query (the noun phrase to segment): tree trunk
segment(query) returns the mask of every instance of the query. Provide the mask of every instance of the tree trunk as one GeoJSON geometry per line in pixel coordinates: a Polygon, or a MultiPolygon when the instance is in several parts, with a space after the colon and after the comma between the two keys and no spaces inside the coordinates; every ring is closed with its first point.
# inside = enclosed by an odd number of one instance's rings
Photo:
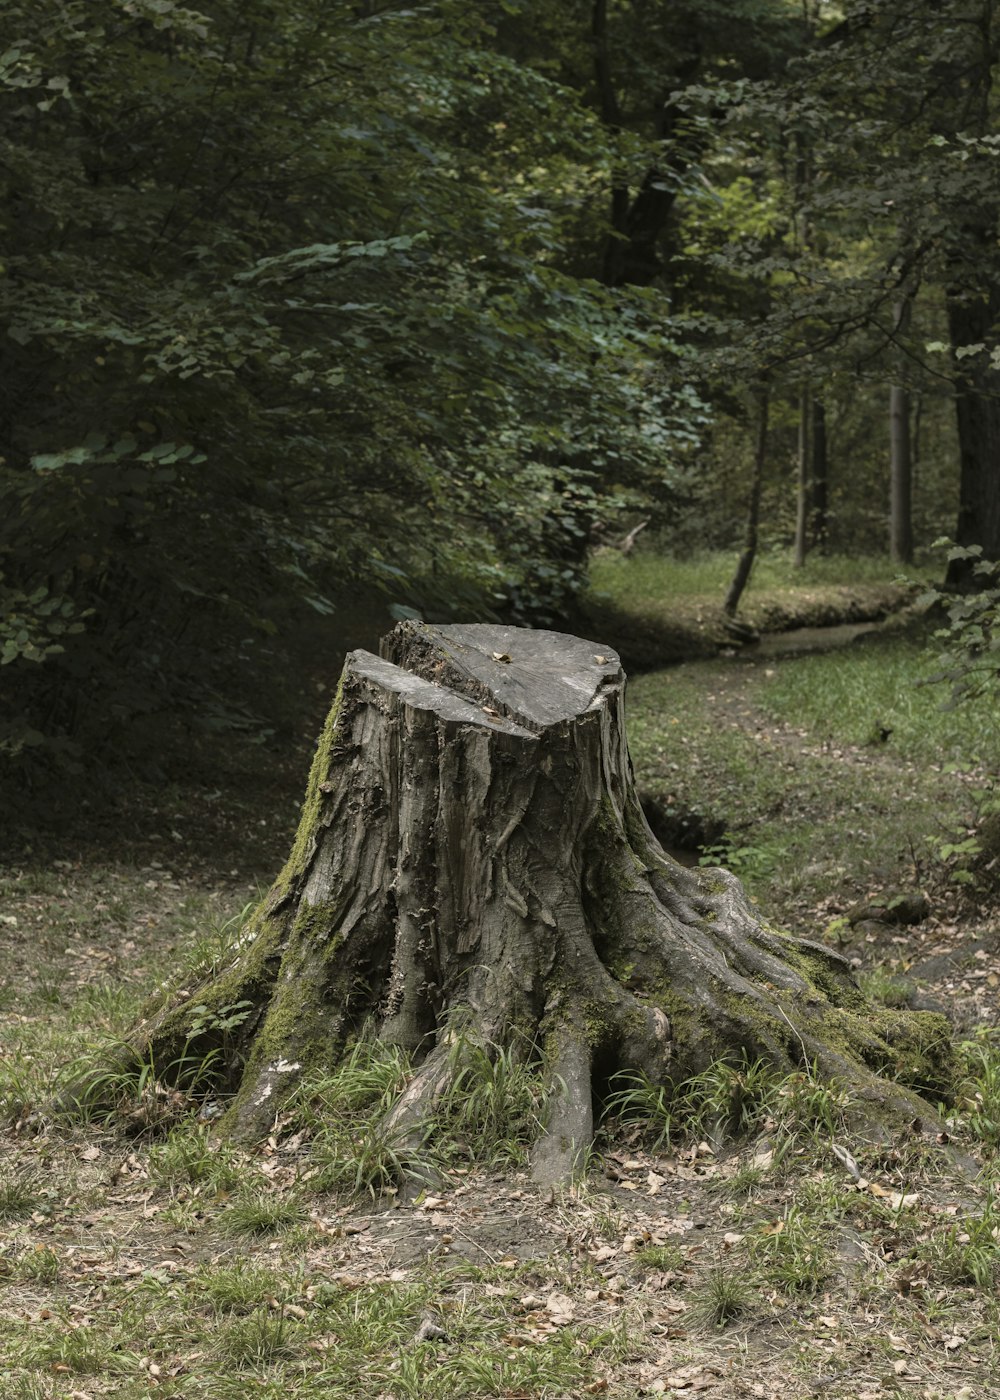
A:
{"type": "Polygon", "coordinates": [[[800,393],[797,468],[796,522],[794,548],[794,564],[798,569],[804,566],[808,548],[808,531],[811,500],[812,478],[812,458],[813,442],[811,426],[811,391],[804,387],[800,393]]]}
{"type": "MultiPolygon", "coordinates": [[[[911,398],[909,391],[901,383],[890,387],[889,421],[890,437],[890,555],[893,562],[910,565],[913,561],[912,504],[913,456],[910,426],[911,398]]],[[[913,297],[908,296],[897,304],[894,317],[896,334],[904,334],[909,328],[913,297]]]]}
{"type": "MultiPolygon", "coordinates": [[[[600,277],[605,286],[616,287],[631,285],[646,286],[667,273],[669,260],[660,244],[674,214],[683,178],[709,140],[708,131],[686,130],[683,144],[679,140],[684,118],[674,98],[696,79],[702,63],[700,52],[678,65],[673,88],[658,106],[653,129],[662,157],[645,175],[634,197],[624,174],[615,176],[610,203],[610,232],[603,251],[600,277]]],[[[624,120],[616,94],[609,44],[607,0],[594,0],[591,9],[591,36],[601,119],[612,132],[623,130],[624,120]]]]}
{"type": "Polygon", "coordinates": [[[754,454],[753,472],[749,498],[744,546],[723,605],[725,614],[729,617],[734,617],[751,574],[758,547],[759,520],[764,468],[766,459],[768,427],[769,395],[766,389],[758,394],[758,412],[754,454]]]}
{"type": "Polygon", "coordinates": [[[286,866],[248,924],[223,969],[164,993],[161,1006],[133,1032],[129,1050],[166,1067],[224,1054],[235,1094],[228,1121],[243,1134],[263,1135],[302,1074],[333,1065],[355,1039],[371,1035],[411,1051],[416,1068],[385,1124],[403,1143],[422,1140],[454,1069],[457,1031],[480,1045],[530,1047],[550,1085],[547,1128],[534,1150],[534,1172],[541,1182],[566,1179],[592,1141],[595,1093],[619,1070],[639,1071],[657,1084],[675,1082],[723,1057],[762,1059],[837,1079],[872,1116],[929,1111],[905,1085],[940,1096],[947,1081],[948,1033],[943,1017],[870,1008],[838,953],[773,931],[747,901],[736,878],[721,869],[684,870],[658,847],[636,798],[624,729],[624,674],[611,650],[562,634],[483,625],[435,626],[406,622],[383,641],[382,656],[352,652],[316,755],[298,833],[286,866]]]}
{"type": "MultiPolygon", "coordinates": [[[[997,324],[1000,319],[1000,290],[991,289],[981,296],[968,294],[950,299],[948,307],[949,328],[952,347],[956,355],[956,411],[960,464],[959,508],[955,534],[956,543],[963,546],[980,545],[985,559],[1000,560],[1000,373],[993,366],[990,355],[1000,349],[997,324]]],[[[955,560],[949,567],[947,582],[957,586],[975,586],[971,560],[955,560]]]]}
{"type": "Polygon", "coordinates": [[[890,554],[893,562],[910,565],[913,561],[912,510],[912,464],[910,422],[910,394],[904,387],[893,385],[890,390],[890,554]]]}
{"type": "Polygon", "coordinates": [[[810,509],[809,532],[811,546],[821,554],[825,554],[829,536],[829,459],[826,409],[823,401],[817,398],[813,403],[812,424],[812,479],[809,505],[810,509]]]}

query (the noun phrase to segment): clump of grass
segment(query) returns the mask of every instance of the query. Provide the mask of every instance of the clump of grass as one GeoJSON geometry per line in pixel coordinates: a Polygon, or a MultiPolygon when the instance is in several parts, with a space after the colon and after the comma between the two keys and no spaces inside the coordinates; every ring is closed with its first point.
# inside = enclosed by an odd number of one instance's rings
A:
{"type": "Polygon", "coordinates": [[[644,1124],[655,1148],[666,1147],[679,1140],[744,1133],[764,1120],[779,1087],[779,1080],[762,1060],[740,1065],[722,1060],[677,1085],[655,1084],[641,1074],[624,1071],[612,1078],[612,1085],[617,1085],[606,1103],[609,1111],[628,1123],[644,1124]]]}
{"type": "Polygon", "coordinates": [[[397,1186],[402,1180],[430,1181],[435,1173],[435,1158],[431,1152],[413,1145],[402,1135],[374,1120],[351,1125],[336,1124],[317,1136],[311,1147],[309,1183],[314,1189],[366,1193],[374,1197],[397,1186]]]}
{"type": "Polygon", "coordinates": [[[957,1048],[964,1073],[958,1089],[956,1100],[962,1123],[973,1137],[993,1149],[1000,1147],[1000,1042],[995,1031],[984,1028],[974,1037],[959,1044],[957,1048]]]}
{"type": "Polygon", "coordinates": [[[216,1191],[232,1191],[241,1182],[241,1171],[235,1155],[227,1145],[211,1140],[206,1126],[185,1124],[174,1129],[163,1142],[150,1148],[147,1160],[151,1176],[165,1186],[204,1185],[216,1191]]]}
{"type": "Polygon", "coordinates": [[[201,1051],[191,1040],[169,1065],[159,1065],[151,1051],[143,1054],[126,1042],[112,1038],[101,1045],[92,1046],[68,1066],[63,1077],[68,1087],[64,1115],[72,1121],[114,1123],[136,1136],[164,1132],[190,1114],[202,1097],[216,1089],[225,1076],[222,1050],[216,1046],[201,1051]]]}
{"type": "Polygon", "coordinates": [[[60,1267],[59,1255],[47,1246],[40,1245],[23,1253],[17,1263],[16,1274],[19,1280],[40,1283],[53,1283],[58,1276],[60,1267]]]}
{"type": "Polygon", "coordinates": [[[307,1217],[307,1212],[298,1197],[291,1195],[283,1195],[260,1188],[246,1191],[242,1197],[231,1202],[219,1219],[219,1228],[225,1233],[237,1236],[261,1237],[276,1234],[303,1223],[307,1217]]]}
{"type": "Polygon", "coordinates": [[[960,1286],[972,1286],[982,1289],[992,1289],[997,1277],[1000,1264],[1000,1246],[993,1233],[997,1226],[996,1216],[984,1216],[951,1225],[948,1229],[932,1238],[922,1251],[934,1274],[942,1283],[960,1286]]]}
{"type": "Polygon", "coordinates": [[[254,1368],[268,1365],[277,1361],[294,1359],[300,1353],[304,1329],[289,1319],[280,1311],[275,1315],[262,1308],[245,1316],[234,1317],[222,1326],[216,1334],[215,1349],[222,1360],[242,1368],[254,1368]]]}
{"type": "Polygon", "coordinates": [[[888,1008],[901,1009],[907,1007],[914,992],[913,983],[904,978],[895,976],[878,966],[860,973],[857,980],[862,990],[869,999],[888,1008]]]}
{"type": "Polygon", "coordinates": [[[206,931],[194,940],[187,948],[184,960],[185,971],[192,977],[207,978],[214,976],[226,966],[242,936],[250,915],[256,905],[250,901],[238,913],[224,920],[210,920],[206,931]]]}
{"type": "Polygon", "coordinates": [[[744,1275],[719,1264],[711,1269],[695,1294],[693,1316],[706,1324],[722,1328],[745,1316],[753,1309],[753,1292],[744,1275]]]}
{"type": "Polygon", "coordinates": [[[786,1293],[811,1294],[818,1292],[831,1273],[829,1255],[821,1234],[817,1218],[791,1205],[783,1217],[766,1225],[748,1241],[751,1257],[761,1267],[762,1274],[786,1293]]]}
{"type": "Polygon", "coordinates": [[[482,1043],[461,1036],[456,1039],[451,1052],[452,1079],[441,1105],[440,1151],[490,1165],[518,1165],[525,1160],[528,1149],[542,1131],[545,1096],[543,1079],[534,1057],[533,1046],[516,1042],[503,1046],[482,1043]]]}
{"type": "Polygon", "coordinates": [[[806,1070],[796,1071],[784,1078],[778,1087],[775,1108],[776,1129],[778,1133],[792,1139],[831,1139],[845,1126],[845,1117],[850,1106],[850,1095],[834,1081],[821,1080],[813,1064],[806,1070]]]}
{"type": "Polygon", "coordinates": [[[742,1164],[728,1178],[721,1178],[718,1184],[719,1190],[727,1195],[737,1197],[749,1197],[764,1184],[767,1174],[765,1167],[751,1162],[742,1164]]]}
{"type": "Polygon", "coordinates": [[[685,1264],[683,1252],[676,1246],[670,1245],[651,1245],[637,1251],[634,1255],[636,1262],[645,1268],[665,1272],[676,1272],[682,1269],[685,1264]]]}
{"type": "Polygon", "coordinates": [[[654,1149],[680,1141],[708,1137],[716,1140],[743,1136],[768,1125],[789,1137],[823,1128],[832,1133],[840,1121],[846,1100],[836,1087],[821,1082],[811,1073],[782,1074],[763,1061],[735,1063],[719,1060],[704,1071],[675,1086],[653,1083],[643,1075],[625,1071],[613,1077],[613,1091],[606,1103],[607,1111],[626,1122],[644,1127],[654,1149]]]}
{"type": "Polygon", "coordinates": [[[289,1105],[293,1127],[310,1131],[321,1131],[333,1122],[355,1120],[362,1112],[385,1113],[405,1089],[412,1073],[411,1059],[402,1049],[371,1039],[363,1039],[356,1042],[335,1068],[304,1078],[289,1105]]]}
{"type": "Polygon", "coordinates": [[[78,1375],[98,1375],[130,1373],[138,1368],[140,1355],[124,1345],[121,1336],[111,1327],[87,1324],[67,1329],[61,1322],[38,1330],[25,1328],[19,1357],[25,1366],[39,1369],[44,1368],[57,1374],[68,1372],[78,1375]]]}
{"type": "Polygon", "coordinates": [[[285,1277],[272,1269],[248,1260],[238,1259],[232,1263],[203,1266],[189,1281],[189,1289],[199,1301],[203,1300],[218,1315],[250,1313],[273,1298],[280,1299],[286,1295],[288,1285],[285,1277]]]}
{"type": "Polygon", "coordinates": [[[0,1176],[0,1220],[14,1220],[29,1217],[43,1197],[39,1181],[30,1173],[6,1170],[0,1176]]]}

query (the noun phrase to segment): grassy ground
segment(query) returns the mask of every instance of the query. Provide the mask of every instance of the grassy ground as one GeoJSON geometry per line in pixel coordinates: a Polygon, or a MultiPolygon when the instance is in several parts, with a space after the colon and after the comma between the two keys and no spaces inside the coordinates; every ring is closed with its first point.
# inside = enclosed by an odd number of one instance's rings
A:
{"type": "MultiPolygon", "coordinates": [[[[682,561],[641,549],[627,558],[610,549],[598,552],[591,568],[591,592],[582,609],[581,629],[616,646],[631,671],[712,655],[734,645],[721,608],[735,565],[735,555],[716,553],[682,561]]],[[[903,606],[913,593],[909,585],[900,580],[898,567],[888,561],[811,557],[802,569],[795,569],[787,554],[764,554],[757,563],[739,609],[740,621],[763,632],[879,619],[903,606]]]]}
{"type": "Polygon", "coordinates": [[[969,852],[940,856],[996,761],[986,714],[941,715],[931,690],[912,686],[924,663],[917,644],[893,638],[794,661],[715,660],[637,677],[630,688],[630,726],[639,783],[665,806],[699,807],[720,821],[728,857],[775,920],[840,944],[883,999],[932,998],[957,1018],[966,1077],[944,1128],[930,1115],[892,1143],[862,1141],[847,1128],[842,1096],[805,1074],[779,1081],[751,1066],[719,1066],[665,1103],[648,1085],[619,1084],[587,1181],[561,1194],[539,1196],[524,1176],[524,1152],[541,1110],[538,1084],[511,1065],[483,1057],[469,1079],[404,1191],[392,1182],[393,1147],[357,1129],[369,1107],[400,1091],[409,1071],[398,1058],[365,1057],[309,1086],[260,1149],[242,1153],[212,1134],[211,1104],[201,1122],[142,1065],[127,1079],[110,1122],[32,1118],[67,1068],[97,1040],[121,1034],[145,993],[181,958],[210,959],[283,857],[295,820],[291,794],[305,759],[259,750],[230,766],[222,789],[200,781],[129,802],[119,829],[52,840],[25,837],[0,875],[0,1098],[5,1123],[0,1185],[0,1397],[220,1397],[565,1400],[582,1396],[851,1397],[920,1396],[930,1400],[984,1400],[993,1394],[1000,1321],[1000,1055],[993,1038],[996,930],[987,872],[969,852]],[[920,886],[930,897],[930,916],[915,928],[848,924],[850,907],[920,886]],[[968,772],[946,771],[957,754],[968,772]]]}

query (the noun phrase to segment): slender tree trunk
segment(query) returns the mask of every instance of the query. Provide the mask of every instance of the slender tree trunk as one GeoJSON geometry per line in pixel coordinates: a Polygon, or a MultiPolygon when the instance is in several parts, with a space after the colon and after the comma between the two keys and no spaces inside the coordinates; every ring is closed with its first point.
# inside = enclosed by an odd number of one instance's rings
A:
{"type": "Polygon", "coordinates": [[[750,577],[758,548],[759,520],[764,469],[766,460],[769,406],[769,393],[765,388],[757,395],[757,416],[753,468],[747,513],[747,519],[744,546],[724,602],[724,611],[729,618],[735,616],[741,598],[750,577]]]}
{"type": "Polygon", "coordinates": [[[912,464],[910,422],[910,394],[905,388],[895,385],[890,388],[890,552],[893,562],[909,565],[913,560],[912,512],[912,464]]]}
{"type": "MultiPolygon", "coordinates": [[[[314,762],[300,827],[287,864],[221,967],[174,986],[116,1054],[116,1063],[153,1061],[167,1078],[181,1064],[216,1062],[236,1093],[227,1121],[245,1135],[272,1132],[289,1092],[308,1072],[329,1069],[362,1036],[401,1046],[411,1056],[412,1077],[379,1126],[403,1147],[421,1142],[432,1129],[441,1096],[462,1070],[462,1044],[533,1057],[548,1083],[547,1122],[532,1159],[539,1181],[565,1180],[593,1138],[595,1093],[621,1070],[667,1086],[724,1058],[758,1060],[834,1079],[851,1093],[861,1118],[934,1113],[904,1085],[941,1097],[951,1072],[948,1024],[941,1016],[873,1009],[864,999],[839,953],[774,932],[747,900],[736,878],[722,870],[684,870],[658,847],[637,800],[624,731],[624,674],[609,649],[563,634],[478,625],[439,627],[404,622],[383,642],[383,657],[352,652],[314,762]]],[[[90,1085],[96,1093],[111,1080],[106,1067],[90,1085]]]]}
{"type": "MultiPolygon", "coordinates": [[[[955,358],[956,410],[960,465],[959,507],[955,533],[956,543],[966,546],[979,545],[987,559],[1000,559],[1000,373],[992,365],[991,352],[1000,348],[1000,288],[979,296],[969,294],[951,299],[948,308],[950,339],[956,353],[977,346],[982,348],[955,358]]],[[[974,583],[971,562],[957,559],[948,567],[948,582],[959,587],[974,583]]]]}
{"type": "MultiPolygon", "coordinates": [[[[602,255],[601,280],[608,286],[649,285],[668,270],[659,243],[674,214],[680,182],[699,149],[708,144],[708,133],[688,132],[682,149],[676,144],[680,115],[673,96],[696,78],[702,63],[699,52],[679,66],[673,78],[674,86],[657,108],[653,129],[662,153],[656,165],[647,171],[634,195],[626,180],[615,175],[611,196],[611,230],[602,255]]],[[[603,122],[612,132],[622,130],[623,118],[615,87],[608,28],[608,0],[593,0],[591,11],[591,37],[600,110],[603,122]]]]}
{"type": "Polygon", "coordinates": [[[812,484],[812,458],[813,442],[811,426],[811,407],[812,397],[810,389],[806,387],[801,390],[799,404],[799,416],[797,472],[796,522],[794,548],[794,566],[800,568],[804,566],[808,548],[808,533],[812,484]]]}
{"type": "Polygon", "coordinates": [[[817,397],[813,404],[812,443],[812,488],[810,494],[810,544],[820,553],[826,553],[829,536],[829,468],[827,423],[825,403],[817,397]]]}
{"type": "MultiPolygon", "coordinates": [[[[890,554],[893,562],[909,565],[913,560],[912,508],[912,484],[913,464],[910,426],[911,416],[911,395],[901,383],[890,387],[889,418],[890,442],[890,554]]],[[[911,298],[907,297],[896,306],[895,321],[897,334],[908,329],[912,305],[911,298]]]]}

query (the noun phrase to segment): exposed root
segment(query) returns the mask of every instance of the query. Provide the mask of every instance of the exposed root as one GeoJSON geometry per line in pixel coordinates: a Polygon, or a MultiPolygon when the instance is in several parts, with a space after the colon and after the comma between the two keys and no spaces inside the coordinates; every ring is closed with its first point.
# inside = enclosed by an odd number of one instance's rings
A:
{"type": "Polygon", "coordinates": [[[571,1180],[584,1164],[593,1139],[594,1129],[591,1072],[591,1051],[585,1039],[575,1027],[566,1026],[554,1035],[551,1078],[546,1126],[531,1153],[532,1178],[540,1185],[551,1186],[571,1180]]]}
{"type": "Polygon", "coordinates": [[[454,1047],[452,1041],[446,1038],[433,1049],[382,1121],[384,1130],[400,1148],[416,1151],[426,1139],[434,1122],[435,1110],[455,1079],[454,1047]]]}

